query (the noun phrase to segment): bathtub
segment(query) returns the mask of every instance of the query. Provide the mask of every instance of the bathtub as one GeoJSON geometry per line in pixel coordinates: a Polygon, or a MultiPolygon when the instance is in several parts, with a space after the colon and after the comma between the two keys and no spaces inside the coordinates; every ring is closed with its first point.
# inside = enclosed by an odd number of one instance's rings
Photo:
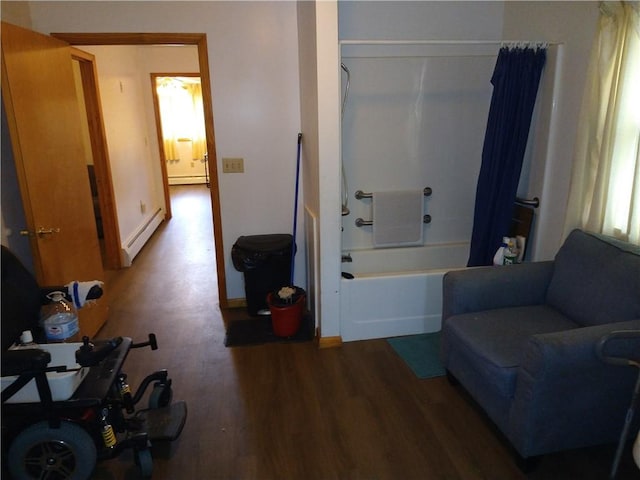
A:
{"type": "Polygon", "coordinates": [[[341,337],[343,341],[351,341],[407,335],[439,331],[441,326],[442,290],[442,276],[449,270],[464,268],[468,259],[469,242],[405,248],[355,250],[342,252],[351,256],[352,262],[342,263],[342,271],[352,273],[354,279],[341,279],[340,292],[341,337]]]}

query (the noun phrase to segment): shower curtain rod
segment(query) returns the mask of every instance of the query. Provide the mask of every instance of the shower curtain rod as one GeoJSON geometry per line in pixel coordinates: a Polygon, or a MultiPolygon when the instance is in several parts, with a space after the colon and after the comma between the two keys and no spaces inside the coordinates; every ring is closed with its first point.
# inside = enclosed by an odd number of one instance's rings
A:
{"type": "Polygon", "coordinates": [[[552,46],[559,45],[563,42],[538,41],[528,40],[341,40],[338,45],[426,45],[543,45],[552,46]]]}

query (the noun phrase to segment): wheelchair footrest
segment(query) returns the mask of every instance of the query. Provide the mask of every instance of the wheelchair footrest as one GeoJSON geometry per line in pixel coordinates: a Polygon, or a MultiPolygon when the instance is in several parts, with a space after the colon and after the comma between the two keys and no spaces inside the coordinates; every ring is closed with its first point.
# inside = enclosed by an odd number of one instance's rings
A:
{"type": "Polygon", "coordinates": [[[151,442],[156,441],[173,441],[179,437],[186,421],[187,413],[187,406],[185,401],[179,401],[171,404],[170,406],[156,409],[148,409],[139,411],[136,416],[142,418],[145,423],[145,429],[151,442]]]}

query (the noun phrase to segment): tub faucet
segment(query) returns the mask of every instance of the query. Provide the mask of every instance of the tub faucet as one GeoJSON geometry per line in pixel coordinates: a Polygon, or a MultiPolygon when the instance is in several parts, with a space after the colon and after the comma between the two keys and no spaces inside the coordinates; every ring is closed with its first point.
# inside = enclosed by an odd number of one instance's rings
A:
{"type": "Polygon", "coordinates": [[[347,262],[348,263],[352,262],[352,258],[350,254],[351,253],[346,253],[348,254],[343,254],[341,257],[341,262],[343,263],[347,262]]]}

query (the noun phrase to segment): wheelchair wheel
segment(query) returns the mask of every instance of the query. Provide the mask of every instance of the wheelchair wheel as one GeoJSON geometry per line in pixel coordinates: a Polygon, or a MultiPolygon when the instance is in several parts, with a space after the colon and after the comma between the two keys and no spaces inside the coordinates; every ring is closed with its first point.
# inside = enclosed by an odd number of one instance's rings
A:
{"type": "Polygon", "coordinates": [[[149,397],[148,408],[152,409],[161,408],[168,406],[171,404],[173,394],[172,389],[170,384],[155,383],[152,391],[149,397]]]}
{"type": "Polygon", "coordinates": [[[153,461],[151,453],[149,449],[136,450],[134,454],[135,458],[135,462],[139,469],[142,478],[151,478],[153,469],[153,461]]]}
{"type": "Polygon", "coordinates": [[[60,428],[51,428],[48,422],[43,421],[30,426],[21,432],[12,443],[8,452],[8,464],[12,477],[17,480],[46,478],[50,479],[85,480],[89,478],[95,467],[97,459],[96,447],[92,438],[86,430],[74,424],[62,421],[60,428]]]}

